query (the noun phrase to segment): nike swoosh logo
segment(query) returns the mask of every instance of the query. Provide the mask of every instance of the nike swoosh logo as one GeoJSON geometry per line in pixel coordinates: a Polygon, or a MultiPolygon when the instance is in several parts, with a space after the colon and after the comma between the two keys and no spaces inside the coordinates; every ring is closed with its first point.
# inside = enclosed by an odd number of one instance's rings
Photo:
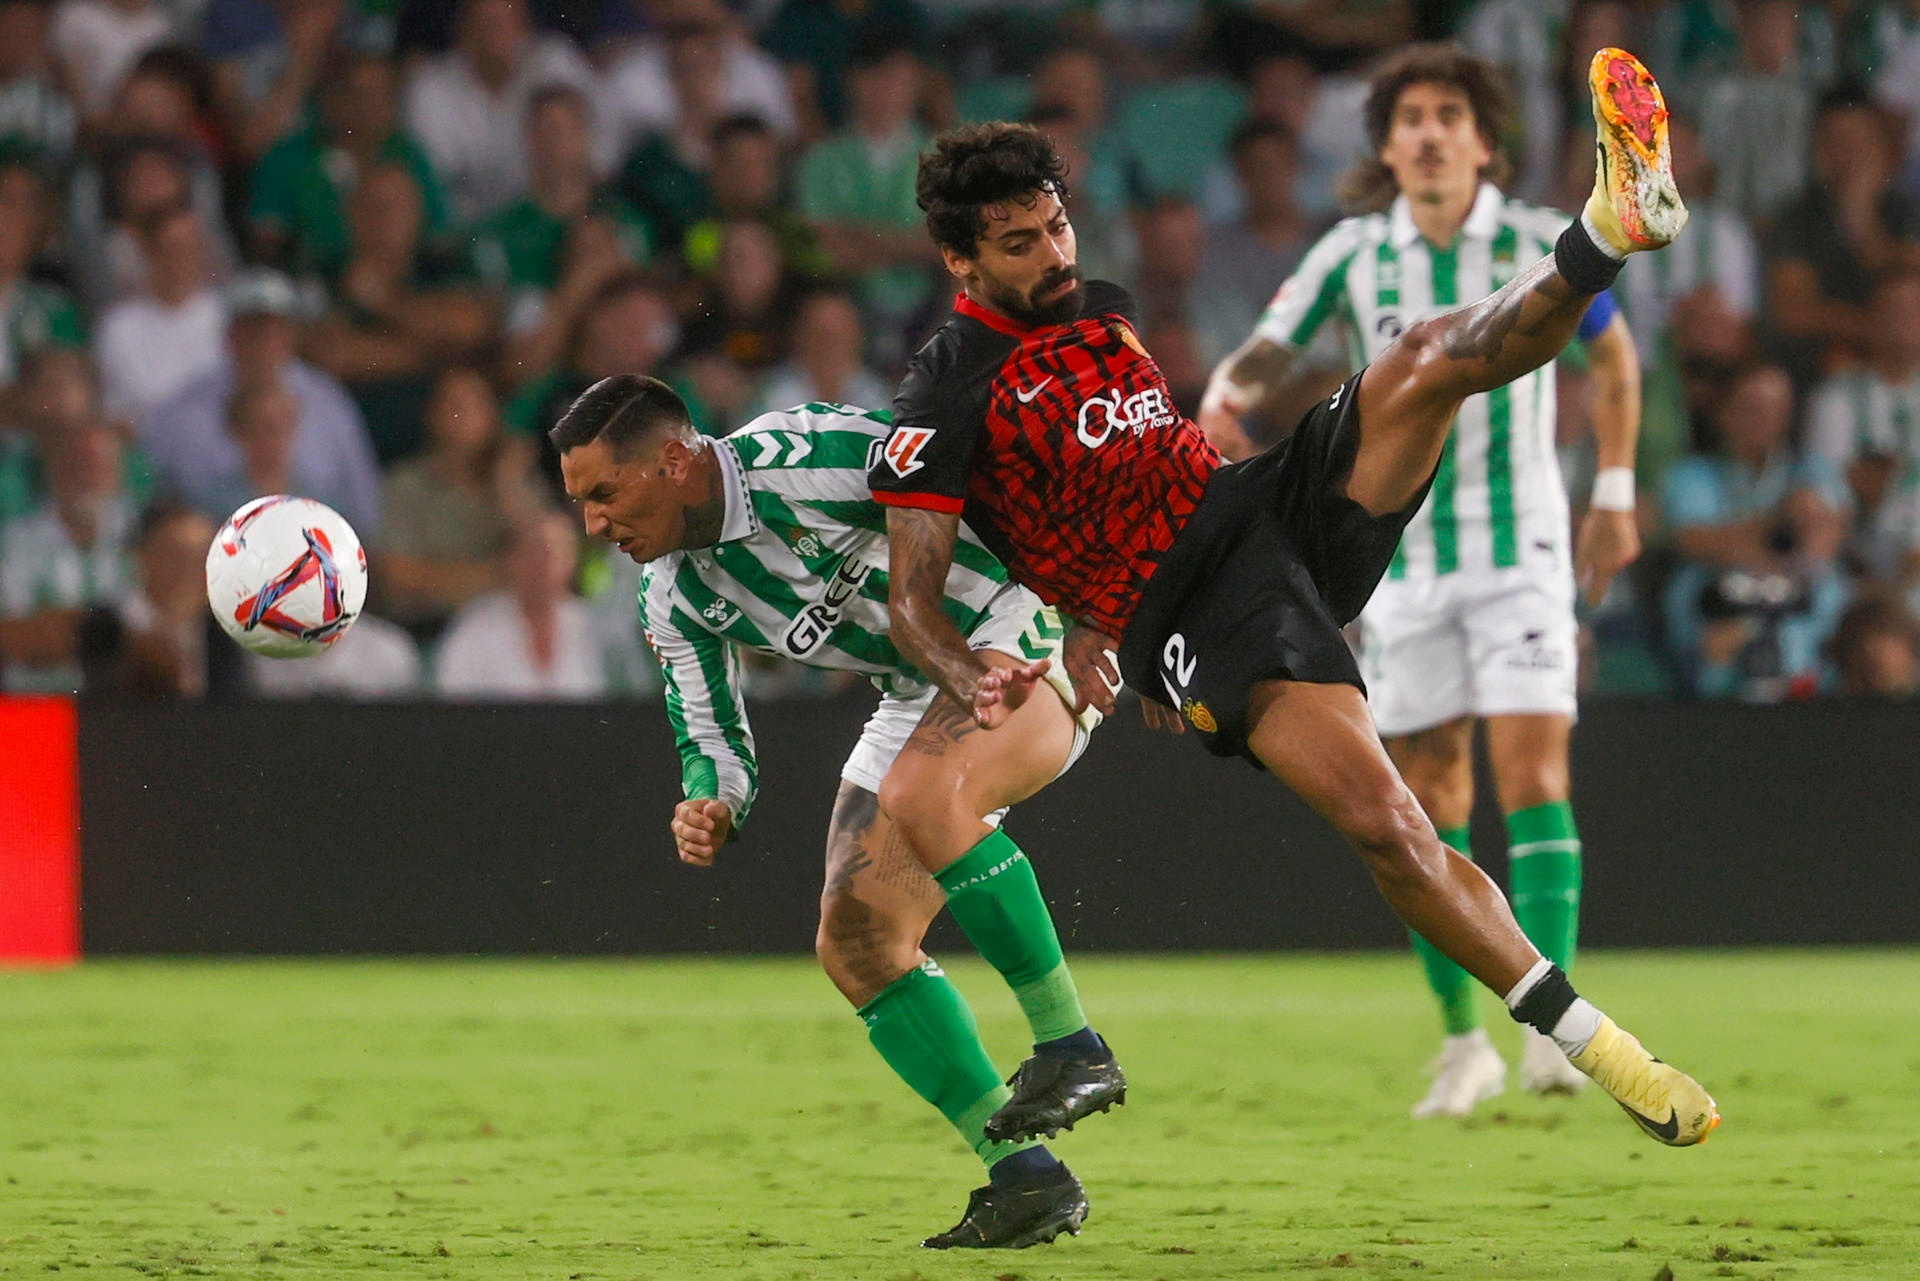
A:
{"type": "Polygon", "coordinates": [[[1663,1123],[1656,1123],[1638,1111],[1621,1102],[1622,1109],[1652,1136],[1669,1145],[1674,1143],[1679,1133],[1679,1123],[1676,1111],[1670,1106],[1668,1119],[1663,1123]]]}
{"type": "Polygon", "coordinates": [[[1023,404],[1030,404],[1052,380],[1052,376],[1043,379],[1032,387],[1027,389],[1015,388],[1015,394],[1018,401],[1023,404]]]}

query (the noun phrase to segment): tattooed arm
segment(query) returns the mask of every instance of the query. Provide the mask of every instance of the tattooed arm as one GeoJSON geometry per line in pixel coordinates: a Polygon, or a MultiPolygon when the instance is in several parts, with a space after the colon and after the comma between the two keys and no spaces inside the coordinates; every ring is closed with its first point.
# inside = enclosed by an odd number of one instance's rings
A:
{"type": "Polygon", "coordinates": [[[1051,667],[1046,660],[1013,668],[994,664],[972,649],[941,605],[958,535],[959,516],[925,509],[889,506],[887,513],[889,552],[889,612],[892,637],[899,651],[959,706],[968,709],[983,728],[996,728],[1024,699],[1031,686],[1051,667]]]}
{"type": "Polygon", "coordinates": [[[1205,392],[1197,422],[1210,441],[1231,462],[1251,456],[1256,450],[1242,423],[1250,415],[1258,416],[1298,361],[1298,350],[1278,344],[1256,332],[1216,367],[1205,392]]]}

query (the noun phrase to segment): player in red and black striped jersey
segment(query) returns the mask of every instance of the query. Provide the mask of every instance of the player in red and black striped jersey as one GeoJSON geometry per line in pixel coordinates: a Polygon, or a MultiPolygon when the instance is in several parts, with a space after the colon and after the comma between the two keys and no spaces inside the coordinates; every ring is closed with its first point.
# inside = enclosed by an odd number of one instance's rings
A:
{"type": "Polygon", "coordinates": [[[1081,313],[1064,324],[1022,319],[960,295],[952,318],[915,357],[895,403],[895,428],[871,480],[882,504],[963,514],[1019,581],[1044,583],[1061,610],[1115,637],[1124,632],[1148,579],[1196,507],[1221,455],[1176,408],[1164,378],[1136,335],[1132,300],[1119,286],[1094,281],[1074,291],[1081,313]],[[991,459],[994,465],[976,467],[976,457],[991,459]]]}
{"type": "Polygon", "coordinates": [[[916,357],[896,405],[895,429],[870,474],[877,498],[888,505],[890,622],[896,646],[990,731],[1032,692],[1046,664],[987,666],[939,608],[962,510],[1020,581],[1082,623],[1064,654],[1081,697],[1110,710],[1114,664],[1139,693],[1179,712],[1215,753],[1244,756],[1290,785],[1350,841],[1401,920],[1506,1000],[1514,1017],[1548,1036],[1655,1138],[1676,1146],[1701,1142],[1719,1120],[1712,1099],[1695,1081],[1653,1057],[1583,998],[1525,937],[1497,886],[1469,860],[1444,846],[1380,743],[1341,626],[1357,615],[1388,567],[1403,528],[1424,499],[1460,404],[1549,362],[1570,342],[1593,297],[1609,286],[1629,253],[1663,247],[1686,220],[1671,174],[1663,103],[1651,77],[1630,54],[1603,50],[1593,68],[1601,172],[1586,210],[1544,258],[1481,303],[1412,323],[1380,357],[1305,416],[1289,439],[1262,456],[1227,466],[1166,399],[1165,382],[1126,322],[1124,294],[1079,280],[1063,165],[1047,137],[1027,126],[993,124],[950,131],[921,160],[917,196],[948,271],[965,290],[953,318],[916,357]]]}

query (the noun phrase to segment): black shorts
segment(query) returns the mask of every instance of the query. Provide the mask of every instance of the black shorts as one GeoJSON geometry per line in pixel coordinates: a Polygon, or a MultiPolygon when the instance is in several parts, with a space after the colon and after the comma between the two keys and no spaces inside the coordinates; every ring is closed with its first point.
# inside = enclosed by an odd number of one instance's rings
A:
{"type": "Polygon", "coordinates": [[[1273,678],[1366,688],[1341,629],[1361,611],[1389,566],[1405,526],[1425,499],[1427,486],[1401,511],[1375,517],[1339,492],[1352,467],[1359,441],[1358,373],[1308,413],[1290,437],[1260,456],[1221,468],[1146,587],[1120,648],[1121,675],[1137,692],[1178,709],[1212,753],[1254,760],[1246,745],[1249,693],[1256,683],[1273,678]]]}

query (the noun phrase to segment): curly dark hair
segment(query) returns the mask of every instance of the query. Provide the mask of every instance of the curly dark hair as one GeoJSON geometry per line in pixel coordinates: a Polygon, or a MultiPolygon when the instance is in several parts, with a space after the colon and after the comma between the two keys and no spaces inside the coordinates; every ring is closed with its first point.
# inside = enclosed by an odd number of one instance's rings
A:
{"type": "Polygon", "coordinates": [[[916,185],[917,203],[925,214],[928,231],[937,245],[971,258],[985,229],[984,206],[1017,202],[1030,205],[1045,191],[1067,200],[1067,168],[1049,136],[1030,125],[996,122],[958,127],[937,137],[931,150],[921,155],[916,185]]]}
{"type": "Polygon", "coordinates": [[[1481,172],[1481,180],[1500,185],[1508,179],[1512,170],[1500,146],[1512,123],[1512,97],[1499,69],[1454,42],[1430,42],[1410,45],[1381,64],[1371,78],[1363,113],[1372,154],[1341,177],[1337,194],[1343,206],[1353,213],[1382,210],[1391,204],[1398,190],[1393,176],[1377,155],[1385,146],[1400,97],[1410,86],[1434,83],[1457,90],[1467,97],[1477,130],[1494,156],[1481,172]]]}

